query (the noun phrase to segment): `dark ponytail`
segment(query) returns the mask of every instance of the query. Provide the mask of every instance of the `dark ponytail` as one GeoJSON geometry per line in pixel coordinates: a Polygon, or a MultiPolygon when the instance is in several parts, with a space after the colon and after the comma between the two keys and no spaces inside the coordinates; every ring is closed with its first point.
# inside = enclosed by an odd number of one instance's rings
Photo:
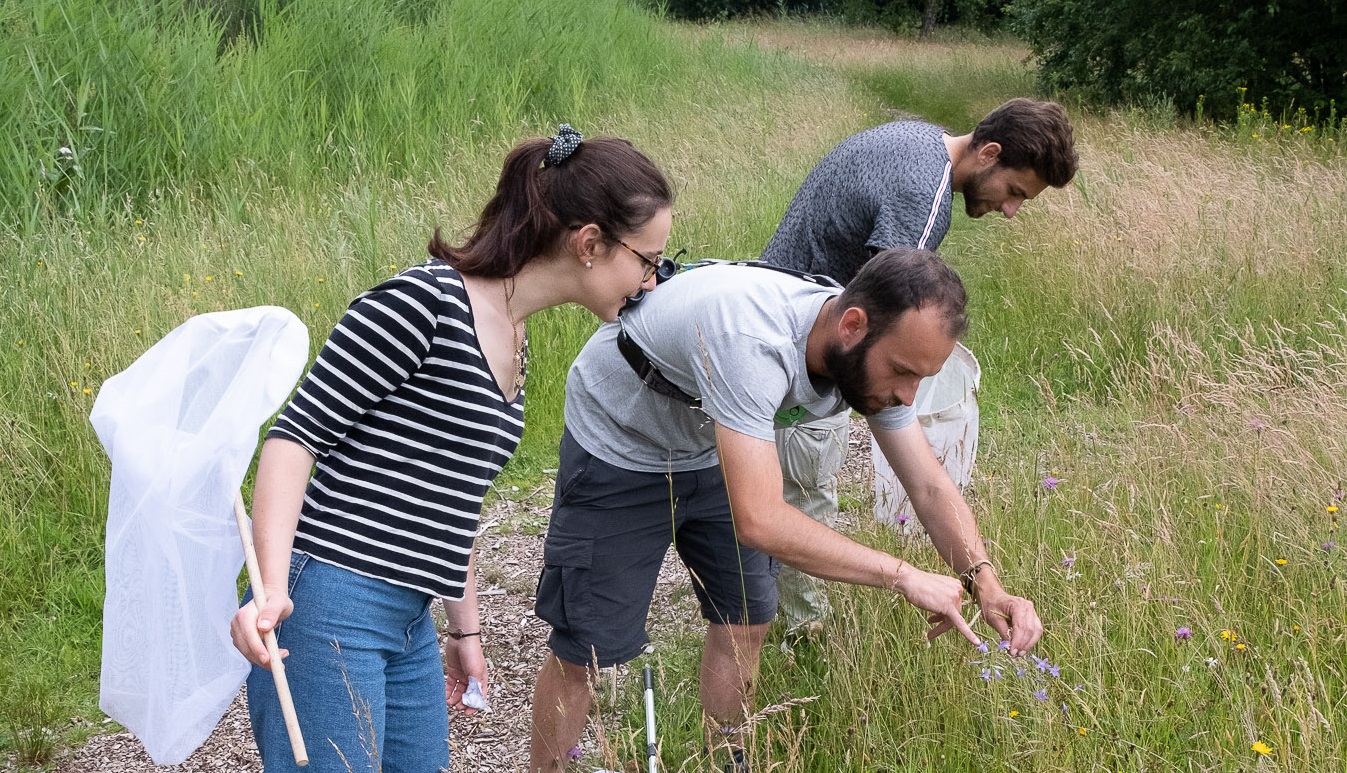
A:
{"type": "Polygon", "coordinates": [[[514,276],[530,260],[553,249],[571,228],[596,223],[607,237],[626,235],[648,223],[658,211],[673,204],[671,188],[658,168],[628,141],[610,136],[583,140],[561,164],[543,165],[553,141],[545,137],[521,142],[507,155],[495,194],[486,205],[466,242],[457,248],[446,243],[438,227],[428,247],[430,255],[448,263],[465,274],[491,278],[514,276]]]}

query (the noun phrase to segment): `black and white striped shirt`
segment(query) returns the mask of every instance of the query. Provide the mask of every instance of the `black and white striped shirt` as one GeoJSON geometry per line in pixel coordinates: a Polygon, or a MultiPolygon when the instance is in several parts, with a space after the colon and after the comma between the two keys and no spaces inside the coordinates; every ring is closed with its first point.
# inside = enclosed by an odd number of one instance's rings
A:
{"type": "Polygon", "coordinates": [[[293,547],[316,558],[362,574],[451,599],[461,599],[483,498],[490,483],[517,447],[523,428],[523,392],[508,403],[490,370],[475,333],[473,314],[459,272],[434,260],[406,270],[356,298],[330,336],[300,388],[267,435],[297,442],[313,453],[318,463],[305,497],[293,547]]]}

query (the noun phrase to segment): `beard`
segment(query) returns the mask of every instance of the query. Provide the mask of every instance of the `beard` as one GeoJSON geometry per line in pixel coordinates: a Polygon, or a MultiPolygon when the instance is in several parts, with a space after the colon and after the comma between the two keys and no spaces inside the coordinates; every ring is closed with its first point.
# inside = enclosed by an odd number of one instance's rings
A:
{"type": "Polygon", "coordinates": [[[962,191],[964,198],[966,214],[971,218],[979,218],[992,210],[991,203],[984,195],[988,181],[995,166],[971,174],[962,191]]]}
{"type": "Polygon", "coordinates": [[[848,351],[839,344],[835,343],[824,351],[824,364],[840,395],[850,407],[866,417],[888,407],[873,400],[869,397],[870,382],[865,365],[868,352],[873,344],[872,335],[868,335],[848,351]]]}

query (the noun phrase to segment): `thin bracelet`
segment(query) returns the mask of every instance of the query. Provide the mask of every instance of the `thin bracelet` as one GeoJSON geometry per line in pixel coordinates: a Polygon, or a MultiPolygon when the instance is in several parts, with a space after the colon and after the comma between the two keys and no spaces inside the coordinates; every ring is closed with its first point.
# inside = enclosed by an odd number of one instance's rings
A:
{"type": "Polygon", "coordinates": [[[456,640],[460,640],[466,638],[475,636],[480,637],[481,633],[480,631],[464,632],[460,631],[447,632],[448,636],[456,640]]]}
{"type": "Polygon", "coordinates": [[[958,575],[964,590],[968,593],[970,597],[976,597],[976,592],[975,577],[980,572],[982,567],[985,566],[996,573],[996,568],[989,559],[982,559],[975,562],[958,575]]]}

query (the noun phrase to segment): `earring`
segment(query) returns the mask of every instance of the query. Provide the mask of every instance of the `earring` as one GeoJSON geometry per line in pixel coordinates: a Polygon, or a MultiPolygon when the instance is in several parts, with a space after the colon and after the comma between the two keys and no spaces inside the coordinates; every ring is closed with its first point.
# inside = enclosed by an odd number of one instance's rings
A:
{"type": "Polygon", "coordinates": [[[586,261],[584,266],[588,269],[592,269],[592,262],[590,261],[586,261]]]}

